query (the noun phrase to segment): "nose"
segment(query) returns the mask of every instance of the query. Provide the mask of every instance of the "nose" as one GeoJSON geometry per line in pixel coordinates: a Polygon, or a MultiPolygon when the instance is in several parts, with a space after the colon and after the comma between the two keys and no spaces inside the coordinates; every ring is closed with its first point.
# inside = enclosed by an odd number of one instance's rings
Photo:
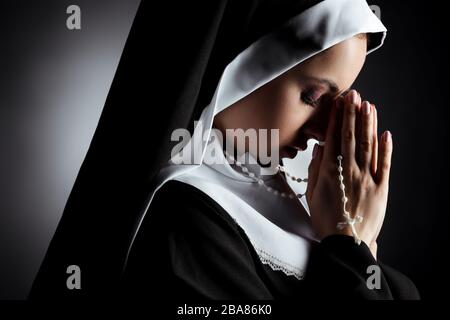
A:
{"type": "Polygon", "coordinates": [[[303,129],[303,133],[306,138],[306,140],[313,139],[317,140],[317,141],[321,142],[325,141],[326,131],[326,125],[324,126],[319,123],[313,124],[315,123],[311,123],[303,129]]]}
{"type": "Polygon", "coordinates": [[[320,142],[325,141],[326,135],[327,130],[330,118],[332,105],[331,101],[318,110],[303,126],[302,131],[304,136],[308,139],[314,139],[320,142]]]}

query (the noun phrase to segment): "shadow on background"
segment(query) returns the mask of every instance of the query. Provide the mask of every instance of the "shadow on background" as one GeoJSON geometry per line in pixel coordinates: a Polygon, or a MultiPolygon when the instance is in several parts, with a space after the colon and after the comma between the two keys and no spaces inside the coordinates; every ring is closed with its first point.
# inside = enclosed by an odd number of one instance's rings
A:
{"type": "Polygon", "coordinates": [[[0,299],[10,299],[25,298],[55,230],[94,132],[139,2],[138,0],[103,0],[89,1],[79,0],[74,2],[81,7],[82,30],[69,31],[66,26],[66,9],[74,1],[46,1],[32,2],[19,0],[0,4],[1,55],[0,64],[0,151],[0,299]]]}

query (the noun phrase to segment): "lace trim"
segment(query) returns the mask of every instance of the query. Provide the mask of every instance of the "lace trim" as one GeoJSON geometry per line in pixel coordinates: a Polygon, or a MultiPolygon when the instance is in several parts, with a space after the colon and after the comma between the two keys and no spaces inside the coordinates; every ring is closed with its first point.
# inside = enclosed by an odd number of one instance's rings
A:
{"type": "Polygon", "coordinates": [[[304,277],[304,271],[301,269],[283,261],[261,249],[255,247],[255,248],[262,263],[268,265],[275,271],[281,271],[288,276],[295,276],[298,280],[302,280],[304,277]]]}
{"type": "MultiPolygon", "coordinates": [[[[259,248],[251,241],[249,236],[249,239],[257,253],[262,263],[270,266],[272,270],[277,271],[281,271],[288,276],[293,276],[299,280],[304,280],[304,270],[286,262],[278,258],[259,248]]],[[[233,216],[232,218],[236,224],[240,227],[240,226],[236,219],[233,216]]]]}

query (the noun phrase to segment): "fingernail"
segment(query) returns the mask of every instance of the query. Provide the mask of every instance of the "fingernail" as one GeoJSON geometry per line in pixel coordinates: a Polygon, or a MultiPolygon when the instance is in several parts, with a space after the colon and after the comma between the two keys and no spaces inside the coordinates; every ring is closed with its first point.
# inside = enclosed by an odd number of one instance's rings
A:
{"type": "Polygon", "coordinates": [[[363,103],[362,109],[363,107],[363,113],[366,115],[370,114],[371,108],[371,106],[369,102],[365,101],[363,103]]]}
{"type": "Polygon", "coordinates": [[[357,90],[351,90],[348,95],[347,97],[348,101],[347,99],[348,102],[353,104],[357,104],[358,100],[358,95],[356,91],[357,90]]]}
{"type": "Polygon", "coordinates": [[[317,142],[314,146],[312,154],[312,158],[313,160],[316,156],[318,151],[318,146],[317,142]]]}
{"type": "Polygon", "coordinates": [[[384,135],[384,141],[387,142],[391,142],[392,138],[392,135],[390,131],[386,131],[384,135]]]}

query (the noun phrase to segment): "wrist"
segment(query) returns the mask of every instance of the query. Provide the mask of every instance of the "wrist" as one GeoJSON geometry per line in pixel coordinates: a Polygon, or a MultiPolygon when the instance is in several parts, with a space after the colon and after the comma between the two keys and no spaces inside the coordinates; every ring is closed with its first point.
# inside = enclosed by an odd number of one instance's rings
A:
{"type": "MultiPolygon", "coordinates": [[[[350,227],[345,227],[341,229],[336,229],[322,235],[321,239],[331,235],[344,235],[349,236],[353,238],[354,236],[352,231],[350,227]]],[[[364,237],[364,235],[360,236],[361,241],[365,243],[369,248],[374,258],[376,259],[377,251],[377,245],[376,241],[369,240],[368,238],[364,237]]]]}

